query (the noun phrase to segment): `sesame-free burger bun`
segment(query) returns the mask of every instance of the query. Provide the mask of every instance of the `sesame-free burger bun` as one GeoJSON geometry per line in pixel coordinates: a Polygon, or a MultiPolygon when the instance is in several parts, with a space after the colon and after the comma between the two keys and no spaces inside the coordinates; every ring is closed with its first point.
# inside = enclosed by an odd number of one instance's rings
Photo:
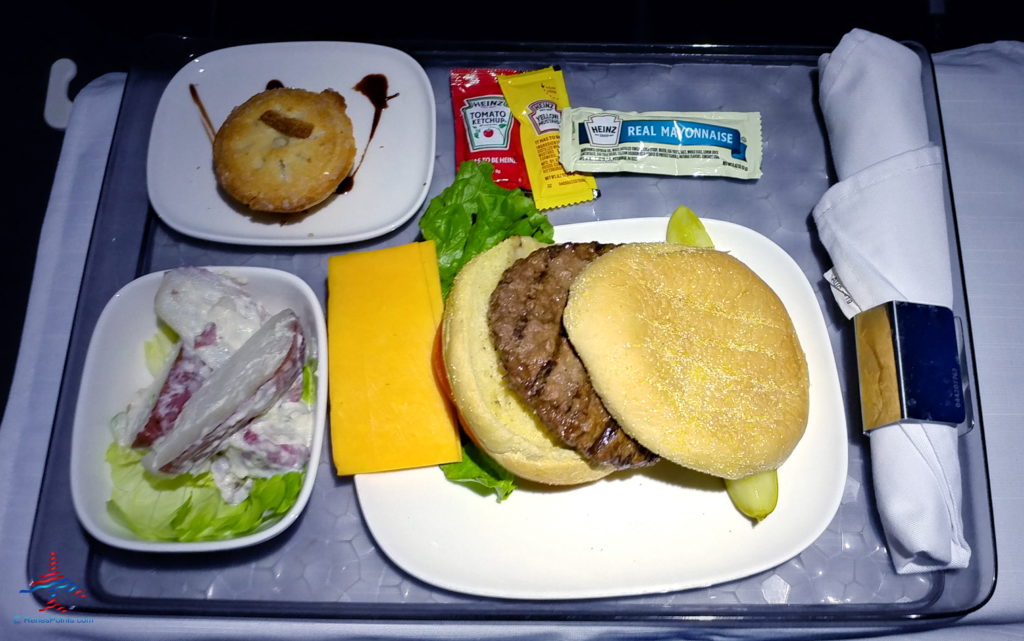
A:
{"type": "Polygon", "coordinates": [[[442,325],[442,350],[445,369],[454,401],[464,428],[477,445],[511,473],[524,479],[551,485],[574,485],[599,479],[611,473],[614,468],[592,464],[575,451],[559,444],[505,382],[498,355],[491,339],[488,321],[488,310],[490,297],[507,266],[545,245],[531,238],[515,236],[476,256],[460,270],[446,299],[442,325]]]}
{"type": "Polygon", "coordinates": [[[724,252],[666,243],[625,244],[596,259],[573,281],[563,318],[567,333],[603,402],[625,431],[650,450],[677,464],[716,476],[733,479],[776,468],[786,460],[805,430],[808,414],[808,378],[806,360],[787,310],[772,289],[741,261],[724,252]]]}

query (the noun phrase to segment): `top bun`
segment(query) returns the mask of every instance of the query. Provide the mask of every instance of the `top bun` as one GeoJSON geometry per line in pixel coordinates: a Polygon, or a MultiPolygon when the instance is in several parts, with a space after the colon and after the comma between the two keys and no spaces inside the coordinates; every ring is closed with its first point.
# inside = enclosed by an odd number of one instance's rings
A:
{"type": "Polygon", "coordinates": [[[563,317],[566,330],[605,405],[627,433],[649,449],[676,464],[730,480],[777,468],[786,460],[805,430],[808,414],[808,378],[805,357],[787,311],[773,290],[742,262],[723,252],[665,243],[625,244],[596,259],[574,280],[563,317]]]}
{"type": "Polygon", "coordinates": [[[531,238],[516,236],[508,239],[491,249],[476,256],[460,270],[446,299],[442,330],[442,345],[445,368],[454,400],[464,427],[474,441],[503,467],[516,476],[541,483],[556,485],[572,485],[596,480],[611,473],[614,468],[592,464],[575,451],[559,444],[535,415],[506,384],[498,355],[491,340],[488,318],[490,297],[506,268],[545,245],[531,238]]]}

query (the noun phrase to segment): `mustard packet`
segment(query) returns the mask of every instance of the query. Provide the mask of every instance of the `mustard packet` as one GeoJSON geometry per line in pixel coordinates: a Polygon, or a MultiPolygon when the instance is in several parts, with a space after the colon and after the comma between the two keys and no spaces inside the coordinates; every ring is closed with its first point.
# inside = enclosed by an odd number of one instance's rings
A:
{"type": "Polygon", "coordinates": [[[628,172],[683,176],[715,176],[754,180],[761,176],[762,142],[761,117],[759,112],[626,112],[587,108],[569,108],[563,110],[560,128],[560,160],[567,171],[610,172],[628,172]]]}
{"type": "Polygon", "coordinates": [[[570,107],[562,71],[552,67],[511,75],[499,75],[498,80],[506,101],[519,125],[524,160],[526,164],[535,205],[540,210],[549,209],[592,200],[597,196],[597,186],[594,177],[586,174],[567,172],[559,161],[562,111],[570,107]]]}

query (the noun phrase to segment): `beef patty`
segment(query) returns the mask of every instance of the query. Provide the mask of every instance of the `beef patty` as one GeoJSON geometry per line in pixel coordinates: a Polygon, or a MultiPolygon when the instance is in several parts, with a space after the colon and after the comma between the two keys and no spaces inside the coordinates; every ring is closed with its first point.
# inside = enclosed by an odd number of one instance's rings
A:
{"type": "Polygon", "coordinates": [[[572,280],[592,261],[616,246],[612,244],[590,243],[566,243],[542,248],[519,260],[506,270],[490,298],[488,321],[492,339],[504,369],[507,383],[537,415],[545,426],[562,442],[595,462],[621,469],[646,466],[657,462],[658,457],[641,446],[624,432],[607,410],[593,388],[586,370],[570,344],[562,324],[562,315],[572,280]]]}

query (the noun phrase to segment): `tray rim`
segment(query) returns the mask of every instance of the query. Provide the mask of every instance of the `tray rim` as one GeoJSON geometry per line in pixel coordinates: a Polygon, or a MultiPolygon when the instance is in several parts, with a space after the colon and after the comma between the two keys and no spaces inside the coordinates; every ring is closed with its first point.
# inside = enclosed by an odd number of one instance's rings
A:
{"type": "MultiPolygon", "coordinates": [[[[527,614],[524,619],[560,621],[572,620],[601,621],[696,622],[713,626],[725,624],[754,625],[770,622],[804,623],[810,625],[825,623],[877,623],[887,625],[915,626],[962,616],[980,608],[990,599],[995,589],[997,564],[993,558],[992,583],[982,597],[968,607],[950,611],[922,613],[914,608],[937,602],[949,574],[941,574],[927,597],[909,604],[829,604],[821,606],[821,614],[753,613],[750,605],[723,608],[713,614],[702,612],[663,614],[660,607],[650,606],[656,613],[644,613],[641,608],[632,614],[616,615],[611,618],[598,615],[588,616],[576,612],[571,615],[540,616],[527,614]]],[[[815,65],[817,56],[831,48],[800,46],[789,47],[729,45],[593,45],[585,43],[562,45],[539,45],[535,43],[508,43],[502,49],[478,52],[471,48],[417,47],[403,49],[418,60],[422,57],[443,59],[472,53],[479,54],[482,61],[495,57],[545,55],[557,52],[585,57],[600,56],[602,52],[589,49],[596,47],[649,61],[652,54],[665,60],[700,59],[724,62],[773,64],[778,63],[815,65]],[[777,53],[769,56],[769,48],[777,53]]],[[[195,603],[207,604],[199,614],[221,616],[247,615],[267,617],[260,601],[232,600],[214,602],[189,599],[179,600],[136,598],[136,604],[114,606],[108,601],[118,597],[92,584],[93,593],[101,598],[77,608],[81,612],[106,612],[168,614],[197,614],[195,603]],[[208,607],[213,602],[217,607],[208,607]]],[[[347,619],[390,619],[435,621],[440,618],[451,619],[453,604],[441,603],[435,619],[408,612],[411,604],[337,604],[304,603],[311,615],[347,619]]],[[[466,620],[507,621],[523,621],[525,616],[505,607],[497,607],[494,612],[483,614],[467,610],[462,612],[466,620]]],[[[985,467],[986,490],[993,557],[996,552],[991,516],[991,492],[988,486],[987,461],[981,428],[982,440],[981,461],[985,467]]],[[[931,78],[930,90],[934,93],[934,72],[925,48],[912,42],[903,42],[919,52],[926,64],[925,74],[931,78]]],[[[129,86],[151,82],[153,78],[137,77],[139,69],[132,67],[121,108],[129,104],[129,86]]],[[[65,400],[66,392],[76,392],[75,385],[67,382],[71,362],[69,358],[62,377],[59,407],[65,400]]],[[[111,177],[105,173],[99,210],[116,189],[108,188],[111,177]]],[[[176,56],[191,50],[201,41],[179,38],[175,44],[183,48],[176,56]]],[[[99,560],[91,548],[87,553],[86,567],[91,578],[99,560]]],[[[971,352],[969,360],[971,380],[976,395],[977,378],[976,363],[971,352]]],[[[52,457],[59,413],[53,424],[47,459],[52,457]]],[[[153,221],[147,216],[140,234],[147,237],[152,234],[153,221]]],[[[35,530],[39,520],[38,511],[29,548],[36,546],[35,530]]],[[[403,48],[410,43],[382,42],[378,43],[403,48]]],[[[79,329],[77,321],[79,308],[68,352],[79,329]]],[[[115,138],[128,136],[121,129],[120,117],[115,138]]],[[[981,427],[980,406],[976,404],[977,426],[981,427]]],[[[293,618],[293,614],[270,614],[275,618],[293,618]]],[[[234,43],[219,41],[213,47],[222,48],[234,43]]],[[[113,146],[108,169],[116,163],[113,146]]],[[[32,576],[32,556],[28,561],[28,576],[32,576]]],[[[967,344],[970,349],[970,325],[968,321],[967,344]]],[[[802,610],[819,607],[800,604],[802,610]]],[[[950,202],[950,212],[955,223],[955,213],[950,202]]],[[[960,236],[954,235],[958,252],[960,236]]],[[[135,275],[143,273],[137,264],[135,275]]],[[[90,246],[90,260],[95,250],[90,246]]],[[[44,486],[48,475],[44,470],[44,486]]],[[[493,608],[495,603],[484,604],[493,608]]],[[[963,253],[958,253],[959,263],[963,253]]],[[[961,291],[963,286],[961,269],[961,291]]]]}

